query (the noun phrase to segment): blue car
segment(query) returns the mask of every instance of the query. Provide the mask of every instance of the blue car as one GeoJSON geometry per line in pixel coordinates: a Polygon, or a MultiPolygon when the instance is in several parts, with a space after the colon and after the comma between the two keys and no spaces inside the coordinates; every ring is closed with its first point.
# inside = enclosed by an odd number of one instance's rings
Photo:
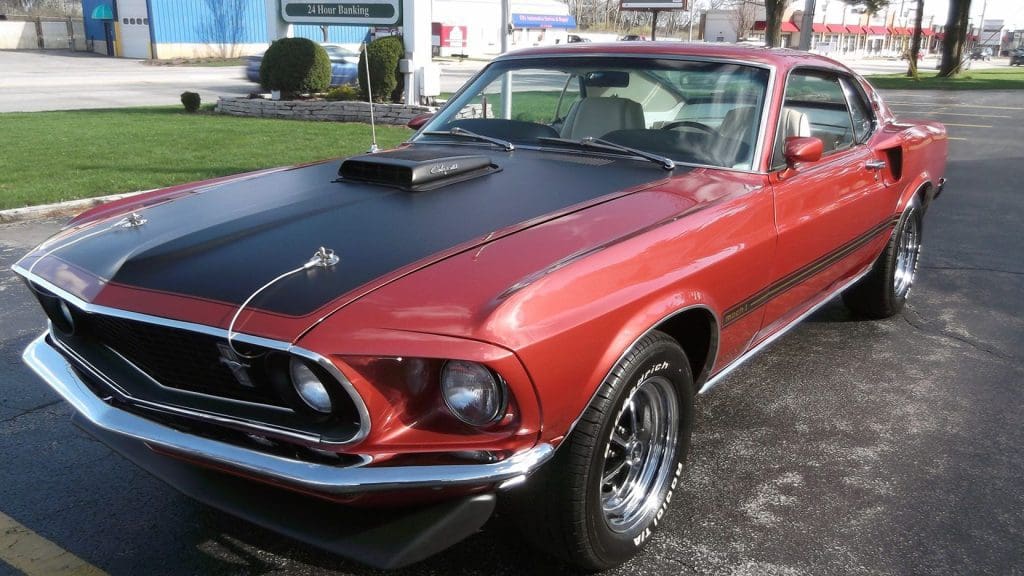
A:
{"type": "MultiPolygon", "coordinates": [[[[359,57],[358,47],[329,44],[322,44],[328,54],[331,61],[332,72],[331,85],[336,86],[356,83],[359,57]]],[[[246,76],[249,81],[260,83],[260,70],[263,54],[246,57],[246,76]]]]}

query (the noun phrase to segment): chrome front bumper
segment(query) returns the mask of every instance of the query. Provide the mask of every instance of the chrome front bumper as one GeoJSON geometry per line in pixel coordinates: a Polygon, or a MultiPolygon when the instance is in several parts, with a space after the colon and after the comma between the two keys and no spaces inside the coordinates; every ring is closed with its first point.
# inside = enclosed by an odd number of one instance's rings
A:
{"type": "Polygon", "coordinates": [[[497,463],[457,465],[382,467],[363,466],[340,467],[293,460],[206,438],[185,433],[111,406],[96,396],[89,388],[69,361],[50,343],[45,332],[30,344],[23,354],[23,361],[74,408],[80,416],[99,429],[121,436],[141,441],[152,447],[219,468],[231,470],[243,475],[309,492],[335,495],[406,489],[516,483],[536,470],[554,454],[554,446],[544,443],[497,463]]]}

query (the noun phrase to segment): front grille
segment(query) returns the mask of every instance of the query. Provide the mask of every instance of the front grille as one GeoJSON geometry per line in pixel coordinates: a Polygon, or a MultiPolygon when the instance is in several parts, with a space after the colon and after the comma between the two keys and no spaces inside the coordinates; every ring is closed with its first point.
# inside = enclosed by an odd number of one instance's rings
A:
{"type": "Polygon", "coordinates": [[[240,359],[251,367],[245,370],[252,386],[243,385],[231,370],[218,345],[226,345],[226,339],[201,333],[109,316],[89,315],[87,327],[90,336],[122,356],[165,387],[252,402],[280,406],[285,405],[276,395],[262,366],[266,353],[254,360],[240,359]]]}

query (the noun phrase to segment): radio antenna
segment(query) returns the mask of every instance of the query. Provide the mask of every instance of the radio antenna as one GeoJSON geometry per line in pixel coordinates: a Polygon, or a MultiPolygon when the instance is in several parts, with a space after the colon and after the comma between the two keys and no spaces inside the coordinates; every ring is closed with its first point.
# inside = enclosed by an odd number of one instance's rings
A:
{"type": "Polygon", "coordinates": [[[377,144],[375,128],[375,123],[371,85],[370,62],[368,51],[368,43],[364,43],[363,48],[365,65],[366,81],[366,88],[368,100],[371,128],[371,135],[372,141],[368,153],[376,153],[379,149],[377,144]]]}

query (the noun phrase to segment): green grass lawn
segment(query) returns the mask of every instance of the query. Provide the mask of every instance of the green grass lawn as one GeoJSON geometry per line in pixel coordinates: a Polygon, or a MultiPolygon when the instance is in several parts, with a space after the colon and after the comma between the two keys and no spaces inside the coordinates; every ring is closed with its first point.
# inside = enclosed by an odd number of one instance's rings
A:
{"type": "Polygon", "coordinates": [[[936,78],[936,71],[921,71],[919,80],[907,77],[903,74],[872,75],[867,78],[875,88],[888,89],[953,90],[1015,90],[1024,89],[1024,67],[1008,67],[977,70],[967,70],[955,78],[936,78]]]}
{"type": "MultiPolygon", "coordinates": [[[[124,109],[0,114],[0,129],[5,138],[0,160],[0,210],[4,209],[160,187],[258,169],[354,155],[370,148],[370,125],[231,117],[208,114],[185,114],[181,108],[132,108],[124,109]]],[[[378,144],[384,149],[406,140],[413,133],[405,127],[377,126],[378,144]]]]}

